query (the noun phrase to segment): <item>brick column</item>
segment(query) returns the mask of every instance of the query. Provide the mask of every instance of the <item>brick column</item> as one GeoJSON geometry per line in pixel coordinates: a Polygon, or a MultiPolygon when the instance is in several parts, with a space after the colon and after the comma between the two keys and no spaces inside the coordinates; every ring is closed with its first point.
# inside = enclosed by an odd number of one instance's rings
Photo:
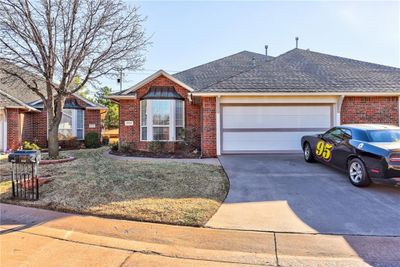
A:
{"type": "Polygon", "coordinates": [[[20,119],[20,114],[19,109],[7,109],[7,148],[10,149],[14,149],[12,150],[18,149],[21,145],[22,140],[21,139],[21,133],[20,128],[21,130],[20,119]]]}
{"type": "Polygon", "coordinates": [[[202,155],[205,157],[216,157],[216,97],[202,97],[201,114],[202,125],[201,134],[201,145],[202,155]]]}

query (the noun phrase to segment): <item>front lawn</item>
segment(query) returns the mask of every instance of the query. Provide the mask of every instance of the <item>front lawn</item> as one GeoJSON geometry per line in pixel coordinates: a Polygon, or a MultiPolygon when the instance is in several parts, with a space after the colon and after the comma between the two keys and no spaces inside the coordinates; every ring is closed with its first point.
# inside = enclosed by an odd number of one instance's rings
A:
{"type": "Polygon", "coordinates": [[[109,159],[102,156],[104,148],[61,152],[78,158],[74,161],[60,164],[40,166],[40,176],[50,175],[53,181],[40,187],[40,200],[34,202],[10,200],[11,183],[8,176],[10,169],[9,164],[4,160],[0,162],[0,170],[3,175],[0,179],[0,197],[2,202],[39,207],[63,211],[145,221],[187,225],[204,225],[217,210],[226,196],[229,186],[228,180],[222,168],[218,166],[186,163],[151,163],[109,159]]]}

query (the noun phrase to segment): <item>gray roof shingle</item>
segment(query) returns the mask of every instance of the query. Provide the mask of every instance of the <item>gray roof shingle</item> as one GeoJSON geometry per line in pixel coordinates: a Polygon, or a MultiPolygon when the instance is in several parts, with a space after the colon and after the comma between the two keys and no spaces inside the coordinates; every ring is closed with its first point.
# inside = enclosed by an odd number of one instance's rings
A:
{"type": "Polygon", "coordinates": [[[1,108],[10,107],[19,107],[23,108],[24,106],[20,103],[11,97],[6,93],[1,90],[0,91],[0,106],[1,108]]]}
{"type": "Polygon", "coordinates": [[[216,83],[198,90],[200,92],[377,92],[400,93],[400,69],[398,68],[364,62],[356,60],[299,49],[293,49],[277,57],[249,70],[220,81],[216,83]]]}
{"type": "Polygon", "coordinates": [[[243,51],[238,53],[189,69],[175,74],[172,76],[174,77],[196,90],[207,88],[220,81],[226,79],[253,68],[258,65],[262,64],[274,58],[261,54],[247,51],[243,51]]]}

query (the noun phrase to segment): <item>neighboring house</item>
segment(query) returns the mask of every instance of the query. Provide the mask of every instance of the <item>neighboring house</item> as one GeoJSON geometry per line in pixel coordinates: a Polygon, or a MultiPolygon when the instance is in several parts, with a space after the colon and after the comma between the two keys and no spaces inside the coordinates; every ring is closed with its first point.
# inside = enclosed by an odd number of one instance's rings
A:
{"type": "MultiPolygon", "coordinates": [[[[4,82],[4,76],[0,75],[0,151],[13,150],[21,147],[23,141],[28,141],[33,142],[42,147],[47,147],[47,112],[43,108],[43,104],[39,97],[19,82],[8,83],[4,82]]],[[[76,94],[74,94],[66,99],[64,107],[63,116],[60,124],[59,135],[62,144],[73,139],[83,140],[86,133],[91,132],[98,132],[101,137],[101,113],[106,111],[105,107],[94,103],[76,94]]]]}
{"type": "Polygon", "coordinates": [[[120,117],[119,138],[120,144],[145,150],[149,149],[149,141],[156,140],[167,141],[165,149],[173,151],[182,127],[194,129],[199,135],[199,142],[203,156],[212,157],[222,154],[235,153],[286,152],[301,151],[300,138],[304,135],[322,132],[335,125],[353,123],[381,123],[399,125],[400,69],[299,49],[294,49],[274,58],[245,51],[172,75],[161,70],[130,88],[109,97],[120,104],[120,117]]]}

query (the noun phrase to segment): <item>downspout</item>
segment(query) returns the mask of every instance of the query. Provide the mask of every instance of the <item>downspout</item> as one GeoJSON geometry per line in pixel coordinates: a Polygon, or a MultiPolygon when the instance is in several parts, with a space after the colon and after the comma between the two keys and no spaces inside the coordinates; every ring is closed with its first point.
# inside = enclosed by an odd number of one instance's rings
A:
{"type": "Polygon", "coordinates": [[[341,123],[341,108],[345,97],[344,95],[340,95],[338,100],[337,107],[336,113],[337,111],[336,120],[336,125],[340,125],[341,123]]]}
{"type": "Polygon", "coordinates": [[[221,131],[220,126],[221,128],[220,121],[221,117],[220,112],[220,100],[221,96],[219,94],[216,98],[216,137],[215,135],[216,141],[216,152],[217,156],[221,155],[221,135],[221,131]]]}

